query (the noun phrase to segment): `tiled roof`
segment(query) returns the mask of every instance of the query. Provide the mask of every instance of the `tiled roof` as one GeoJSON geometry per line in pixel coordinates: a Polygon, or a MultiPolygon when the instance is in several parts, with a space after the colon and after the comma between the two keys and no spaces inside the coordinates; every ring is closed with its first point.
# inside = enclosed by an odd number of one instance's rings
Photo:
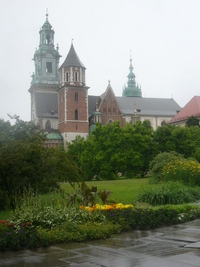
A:
{"type": "Polygon", "coordinates": [[[71,44],[71,47],[69,52],[66,58],[61,67],[66,66],[72,66],[81,67],[85,68],[85,67],[81,61],[80,60],[78,56],[75,51],[73,44],[71,44]]]}
{"type": "MultiPolygon", "coordinates": [[[[116,97],[117,100],[124,115],[129,115],[134,114],[135,110],[135,105],[136,103],[137,114],[140,115],[145,116],[145,115],[149,116],[153,115],[162,116],[175,116],[181,109],[181,107],[176,103],[174,99],[170,98],[171,99],[155,98],[150,98],[130,97],[116,97]]],[[[96,104],[96,100],[97,98],[101,100],[102,99],[97,96],[88,96],[89,116],[90,117],[93,113],[95,110],[96,104]]]]}
{"type": "Polygon", "coordinates": [[[181,121],[183,120],[187,120],[188,117],[195,116],[195,117],[200,116],[200,96],[194,96],[180,111],[177,115],[172,118],[171,122],[181,121]]]}
{"type": "Polygon", "coordinates": [[[130,97],[116,97],[119,103],[124,114],[134,114],[135,106],[136,104],[136,109],[138,114],[145,116],[146,115],[170,116],[173,116],[177,114],[177,112],[181,110],[181,107],[177,104],[173,98],[168,99],[158,98],[150,98],[130,97]]]}

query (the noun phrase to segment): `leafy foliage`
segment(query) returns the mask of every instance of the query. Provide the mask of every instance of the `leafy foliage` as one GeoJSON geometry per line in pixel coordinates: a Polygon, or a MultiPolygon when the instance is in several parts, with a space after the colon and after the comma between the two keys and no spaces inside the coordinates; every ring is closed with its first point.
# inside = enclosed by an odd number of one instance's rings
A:
{"type": "Polygon", "coordinates": [[[186,124],[188,127],[195,126],[199,126],[199,121],[196,117],[192,116],[188,118],[186,122],[186,124]]]}
{"type": "Polygon", "coordinates": [[[161,181],[164,179],[163,174],[163,168],[169,163],[179,159],[183,159],[183,156],[173,151],[171,152],[167,152],[159,153],[150,163],[150,170],[153,175],[153,180],[156,182],[161,181]]]}
{"type": "MultiPolygon", "coordinates": [[[[58,187],[58,182],[65,180],[72,184],[78,180],[80,180],[80,173],[75,163],[66,153],[63,148],[54,149],[52,148],[49,149],[44,146],[45,135],[39,130],[38,126],[36,126],[31,122],[25,122],[21,120],[16,115],[14,118],[17,122],[13,125],[0,119],[0,187],[3,192],[9,196],[9,204],[11,208],[15,206],[15,194],[22,194],[24,189],[30,187],[36,192],[36,191],[44,193],[54,188],[58,187]]],[[[8,203],[6,203],[0,207],[4,209],[8,208],[8,203]]]]}
{"type": "Polygon", "coordinates": [[[75,158],[78,165],[83,173],[85,180],[92,180],[93,178],[105,180],[116,179],[118,178],[118,173],[128,176],[132,176],[134,174],[139,174],[143,176],[148,172],[150,160],[155,156],[157,152],[156,145],[152,138],[153,134],[153,130],[149,122],[144,121],[143,123],[137,122],[134,126],[131,124],[127,124],[122,128],[118,122],[104,126],[101,124],[97,124],[95,129],[91,134],[87,140],[84,140],[79,137],[75,141],[68,145],[68,149],[67,154],[75,158]]]}
{"type": "Polygon", "coordinates": [[[163,173],[164,181],[180,181],[187,185],[194,186],[199,186],[200,184],[200,165],[196,160],[190,159],[178,159],[172,162],[171,160],[163,169],[163,173]]]}
{"type": "Polygon", "coordinates": [[[76,190],[76,192],[70,195],[68,199],[68,204],[72,205],[73,207],[77,202],[79,205],[86,206],[92,206],[96,204],[96,200],[97,196],[101,199],[104,204],[105,202],[110,195],[112,193],[108,190],[97,191],[97,186],[93,186],[90,188],[87,186],[85,182],[82,182],[81,185],[78,185],[78,190],[76,190]]]}
{"type": "Polygon", "coordinates": [[[178,126],[178,127],[170,125],[165,125],[156,129],[154,136],[154,141],[158,144],[158,148],[160,152],[169,152],[174,151],[179,154],[182,154],[185,158],[193,157],[200,161],[200,128],[197,126],[188,127],[184,127],[178,126]]]}
{"type": "Polygon", "coordinates": [[[145,189],[143,193],[139,195],[137,200],[140,202],[144,202],[153,205],[179,204],[188,203],[194,202],[200,199],[200,189],[198,188],[188,187],[183,185],[183,184],[176,182],[166,182],[168,183],[163,183],[158,185],[156,188],[152,189],[145,189]]]}

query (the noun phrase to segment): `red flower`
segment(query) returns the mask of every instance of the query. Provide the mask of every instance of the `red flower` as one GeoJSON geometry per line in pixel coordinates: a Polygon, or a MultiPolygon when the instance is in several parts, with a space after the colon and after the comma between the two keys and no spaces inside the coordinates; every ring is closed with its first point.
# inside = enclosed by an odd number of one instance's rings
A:
{"type": "Polygon", "coordinates": [[[9,223],[9,227],[14,227],[15,226],[12,222],[10,225],[9,223]]]}
{"type": "Polygon", "coordinates": [[[3,224],[4,224],[8,221],[4,220],[0,220],[2,221],[0,223],[3,224]]]}

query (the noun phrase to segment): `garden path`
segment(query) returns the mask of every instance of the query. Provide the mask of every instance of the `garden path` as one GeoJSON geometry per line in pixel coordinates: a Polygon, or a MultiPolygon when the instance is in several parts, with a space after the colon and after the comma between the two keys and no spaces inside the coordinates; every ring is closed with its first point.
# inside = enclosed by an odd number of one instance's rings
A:
{"type": "Polygon", "coordinates": [[[142,267],[193,267],[200,266],[200,219],[189,222],[173,226],[159,228],[154,230],[142,231],[137,230],[116,235],[109,239],[82,243],[63,244],[46,248],[42,248],[34,250],[27,250],[15,252],[6,252],[0,253],[0,266],[7,267],[69,267],[67,266],[76,267],[142,267]]]}

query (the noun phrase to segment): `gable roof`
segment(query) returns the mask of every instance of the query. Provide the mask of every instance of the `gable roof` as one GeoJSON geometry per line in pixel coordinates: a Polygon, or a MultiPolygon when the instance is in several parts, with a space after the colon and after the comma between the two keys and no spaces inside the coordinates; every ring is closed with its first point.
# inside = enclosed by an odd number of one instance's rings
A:
{"type": "Polygon", "coordinates": [[[73,44],[71,44],[71,47],[67,56],[65,60],[61,66],[61,67],[66,66],[72,66],[81,67],[85,68],[85,67],[81,61],[80,60],[78,56],[75,51],[73,44]]]}
{"type": "Polygon", "coordinates": [[[120,105],[122,110],[125,115],[132,114],[133,114],[135,109],[135,104],[136,106],[137,114],[143,115],[148,115],[167,116],[173,116],[177,114],[177,113],[181,108],[174,100],[174,99],[153,98],[149,98],[129,97],[116,97],[120,105]]]}
{"type": "Polygon", "coordinates": [[[172,118],[170,122],[174,122],[179,121],[186,120],[190,117],[193,116],[195,117],[200,116],[200,96],[194,96],[180,111],[177,115],[172,118]]]}
{"type": "Polygon", "coordinates": [[[110,84],[110,80],[106,90],[104,94],[102,94],[102,100],[99,106],[99,111],[101,108],[101,104],[102,106],[103,101],[106,97],[109,90],[110,90],[114,97],[121,113],[123,113],[120,105],[117,99],[117,97],[116,97],[114,92],[110,84]]]}

